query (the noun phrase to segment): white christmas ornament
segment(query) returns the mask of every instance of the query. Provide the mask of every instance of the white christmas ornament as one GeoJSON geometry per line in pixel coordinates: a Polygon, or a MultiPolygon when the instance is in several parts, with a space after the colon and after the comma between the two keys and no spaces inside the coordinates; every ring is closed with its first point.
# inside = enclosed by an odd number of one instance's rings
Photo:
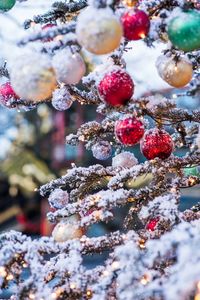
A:
{"type": "Polygon", "coordinates": [[[69,196],[67,191],[63,191],[62,189],[58,188],[54,190],[50,195],[48,199],[50,206],[57,209],[61,209],[63,208],[68,204],[69,196]]]}
{"type": "Polygon", "coordinates": [[[122,27],[119,21],[110,8],[97,9],[93,7],[89,7],[79,14],[77,21],[76,31],[78,42],[90,52],[99,55],[103,54],[107,54],[113,51],[119,47],[122,36],[123,30],[122,32],[122,27]]]}
{"type": "Polygon", "coordinates": [[[72,98],[67,88],[65,87],[61,87],[60,89],[56,89],[53,93],[52,102],[52,106],[56,109],[61,111],[66,110],[70,108],[73,102],[72,98]]]}
{"type": "Polygon", "coordinates": [[[105,160],[109,158],[112,154],[112,148],[109,142],[107,141],[101,141],[99,142],[98,142],[92,146],[92,150],[93,156],[97,159],[101,160],[105,160]]]}
{"type": "Polygon", "coordinates": [[[10,70],[10,74],[11,84],[17,95],[22,99],[35,102],[48,99],[52,96],[52,92],[56,87],[57,81],[56,83],[56,78],[54,72],[52,68],[50,59],[47,55],[30,51],[32,52],[26,52],[16,57],[15,56],[15,61],[11,62],[10,70]]]}
{"type": "Polygon", "coordinates": [[[136,157],[130,152],[126,152],[126,151],[119,154],[114,157],[113,157],[112,161],[112,165],[114,168],[121,167],[125,168],[129,168],[133,167],[133,166],[138,164],[138,161],[136,157]]]}
{"type": "Polygon", "coordinates": [[[77,224],[79,220],[79,219],[78,215],[73,215],[69,217],[68,217],[66,221],[62,221],[56,225],[52,233],[52,235],[55,241],[58,242],[64,242],[72,239],[79,238],[83,235],[83,231],[77,224]]]}
{"type": "Polygon", "coordinates": [[[64,49],[62,50],[57,52],[53,58],[53,67],[55,71],[57,79],[59,82],[67,84],[77,84],[81,79],[84,75],[86,71],[86,67],[83,59],[79,53],[74,53],[74,54],[68,49],[64,49]]]}

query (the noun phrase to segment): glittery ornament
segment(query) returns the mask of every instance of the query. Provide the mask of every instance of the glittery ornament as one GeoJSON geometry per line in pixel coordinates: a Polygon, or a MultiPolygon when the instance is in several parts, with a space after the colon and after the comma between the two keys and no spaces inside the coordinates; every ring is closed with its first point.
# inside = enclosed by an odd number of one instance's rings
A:
{"type": "Polygon", "coordinates": [[[81,79],[84,75],[86,71],[86,67],[84,62],[80,54],[78,53],[74,53],[74,54],[68,49],[64,49],[62,50],[57,52],[53,58],[53,62],[52,62],[56,75],[58,81],[67,84],[77,84],[81,79]]]}
{"type": "Polygon", "coordinates": [[[92,149],[93,156],[97,159],[101,160],[105,160],[109,158],[112,154],[112,148],[109,142],[107,141],[100,141],[93,145],[91,151],[92,149]]]}
{"type": "Polygon", "coordinates": [[[133,94],[134,88],[134,84],[129,74],[124,70],[119,68],[116,69],[106,74],[100,82],[98,86],[98,91],[101,98],[104,101],[108,104],[112,106],[116,106],[123,105],[129,100],[130,100],[133,94]]]}
{"type": "Polygon", "coordinates": [[[168,158],[171,154],[174,148],[174,144],[172,138],[166,131],[156,128],[148,130],[145,134],[144,137],[141,142],[140,147],[141,147],[141,151],[145,157],[149,160],[153,159],[157,157],[161,159],[165,159],[168,158]]]}
{"type": "Polygon", "coordinates": [[[9,10],[15,5],[16,1],[17,0],[0,0],[0,11],[4,11],[4,12],[9,10]]]}
{"type": "Polygon", "coordinates": [[[11,85],[10,82],[7,82],[3,84],[0,87],[0,103],[5,106],[7,107],[11,107],[11,104],[12,100],[16,100],[20,98],[16,95],[16,94],[11,85]]]}
{"type": "Polygon", "coordinates": [[[66,110],[70,108],[73,102],[72,97],[69,92],[67,88],[65,86],[55,90],[53,93],[52,102],[52,106],[56,109],[61,111],[66,110]]]}
{"type": "MultiPolygon", "coordinates": [[[[50,24],[44,24],[46,25],[42,26],[42,30],[44,31],[51,28],[56,26],[56,24],[48,23],[50,24]]],[[[53,38],[47,38],[42,40],[44,41],[42,42],[49,42],[53,41],[53,38]]]]}
{"type": "Polygon", "coordinates": [[[50,195],[48,199],[50,206],[56,209],[61,209],[63,208],[68,204],[69,196],[67,191],[63,191],[62,189],[58,188],[54,190],[50,195]]]}
{"type": "Polygon", "coordinates": [[[149,232],[150,230],[150,232],[155,230],[157,225],[159,221],[159,217],[155,218],[153,218],[147,223],[146,228],[149,232]]]}
{"type": "Polygon", "coordinates": [[[51,97],[53,91],[56,87],[56,80],[54,72],[51,65],[50,59],[47,55],[39,53],[33,52],[27,52],[16,58],[12,65],[12,69],[11,67],[10,70],[11,83],[14,89],[19,96],[19,97],[28,101],[38,102],[42,100],[45,100],[51,97]]]}
{"type": "Polygon", "coordinates": [[[185,52],[192,51],[200,49],[200,12],[196,10],[187,10],[189,11],[184,11],[180,12],[169,22],[168,26],[168,30],[167,30],[169,38],[173,45],[179,49],[185,51],[185,52]]]}
{"type": "Polygon", "coordinates": [[[121,143],[125,145],[130,146],[137,144],[143,136],[144,134],[144,125],[140,119],[133,117],[129,117],[124,119],[123,119],[116,122],[115,125],[115,134],[117,138],[121,143]]]}
{"type": "Polygon", "coordinates": [[[193,68],[191,63],[185,58],[181,57],[177,62],[171,57],[167,57],[163,55],[158,57],[156,64],[157,69],[159,74],[162,79],[172,86],[178,88],[184,87],[186,85],[191,81],[193,74],[193,68]]]}
{"type": "Polygon", "coordinates": [[[83,230],[76,224],[78,223],[80,219],[78,215],[73,215],[67,218],[67,220],[63,221],[62,221],[56,225],[52,233],[52,235],[55,241],[58,242],[64,242],[72,239],[79,238],[83,235],[83,230]]]}
{"type": "Polygon", "coordinates": [[[112,166],[115,168],[120,167],[125,168],[129,168],[133,167],[133,166],[138,164],[138,160],[137,159],[134,155],[133,153],[125,151],[119,154],[114,157],[113,156],[112,162],[112,166]]]}
{"type": "Polygon", "coordinates": [[[124,36],[129,40],[138,40],[143,38],[148,34],[150,27],[150,21],[148,16],[144,11],[138,10],[129,10],[123,14],[121,18],[121,21],[123,26],[124,36]]]}
{"type": "Polygon", "coordinates": [[[79,14],[77,21],[76,31],[78,42],[90,52],[99,55],[103,54],[107,54],[113,51],[119,47],[122,36],[122,27],[119,21],[110,8],[97,9],[92,7],[89,7],[79,14]]]}

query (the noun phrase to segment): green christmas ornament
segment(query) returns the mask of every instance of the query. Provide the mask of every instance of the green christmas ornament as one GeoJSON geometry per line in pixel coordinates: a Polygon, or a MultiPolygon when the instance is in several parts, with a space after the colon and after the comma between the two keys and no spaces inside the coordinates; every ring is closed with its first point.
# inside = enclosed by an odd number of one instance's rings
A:
{"type": "Polygon", "coordinates": [[[200,49],[200,13],[196,10],[189,10],[187,11],[183,11],[169,22],[167,33],[169,38],[173,45],[177,47],[177,48],[186,52],[192,51],[200,49]]]}
{"type": "Polygon", "coordinates": [[[192,167],[188,168],[185,168],[184,171],[185,176],[195,176],[200,177],[200,168],[198,167],[192,167]]]}
{"type": "Polygon", "coordinates": [[[16,1],[17,0],[0,0],[0,11],[4,11],[4,12],[9,10],[15,5],[16,1]]]}

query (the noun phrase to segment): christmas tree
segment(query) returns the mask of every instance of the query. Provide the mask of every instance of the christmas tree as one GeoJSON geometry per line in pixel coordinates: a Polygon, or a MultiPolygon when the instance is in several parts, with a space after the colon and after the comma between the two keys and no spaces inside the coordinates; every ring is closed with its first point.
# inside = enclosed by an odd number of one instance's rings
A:
{"type": "MultiPolygon", "coordinates": [[[[141,39],[150,47],[155,47],[160,43],[166,43],[166,48],[158,58],[156,65],[160,77],[174,88],[181,89],[178,95],[185,94],[190,96],[199,95],[200,35],[200,6],[198,0],[140,0],[92,0],[88,2],[84,0],[75,1],[54,2],[50,11],[25,21],[24,26],[28,33],[19,42],[15,57],[2,66],[1,74],[8,79],[0,88],[0,96],[1,104],[9,108],[24,108],[29,109],[48,101],[58,110],[66,110],[76,101],[83,105],[93,105],[102,117],[101,122],[93,121],[81,125],[76,134],[70,134],[66,139],[67,143],[74,146],[82,142],[98,161],[104,161],[113,155],[112,166],[105,166],[100,163],[86,167],[72,166],[65,175],[42,186],[39,191],[42,196],[47,196],[52,210],[48,214],[49,221],[56,224],[51,236],[33,240],[29,237],[17,232],[7,232],[1,235],[0,244],[0,286],[2,292],[8,287],[12,288],[10,299],[62,299],[149,300],[200,299],[200,256],[198,252],[200,244],[200,205],[198,204],[182,212],[179,207],[182,189],[194,187],[200,183],[200,135],[199,130],[200,110],[191,111],[177,107],[176,99],[169,99],[159,96],[134,97],[135,84],[127,71],[123,55],[134,42],[141,39]],[[121,229],[99,237],[88,237],[87,230],[91,225],[101,222],[109,222],[117,217],[114,208],[127,207],[127,214],[121,229]],[[85,265],[86,256],[109,251],[108,259],[90,269],[85,265]],[[141,164],[132,152],[125,151],[125,147],[138,145],[146,160],[141,164]],[[101,63],[91,65],[91,54],[93,58],[101,58],[101,63]],[[135,185],[139,178],[144,182],[141,186],[135,185]],[[184,150],[184,156],[177,155],[180,149],[184,150]]],[[[17,5],[15,0],[2,0],[0,4],[0,9],[4,12],[17,5]]]]}

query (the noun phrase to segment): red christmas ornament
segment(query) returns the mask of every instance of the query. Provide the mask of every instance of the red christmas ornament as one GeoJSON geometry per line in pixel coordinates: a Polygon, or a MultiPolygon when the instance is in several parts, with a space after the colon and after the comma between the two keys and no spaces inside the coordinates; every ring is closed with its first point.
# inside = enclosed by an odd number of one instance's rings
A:
{"type": "MultiPolygon", "coordinates": [[[[46,25],[42,26],[42,30],[47,30],[48,29],[56,26],[56,24],[48,23],[50,24],[44,24],[46,25]]],[[[44,41],[42,42],[49,42],[53,41],[53,38],[47,38],[42,40],[44,41]]]]}
{"type": "Polygon", "coordinates": [[[144,134],[144,124],[138,119],[134,117],[130,117],[125,119],[117,121],[115,124],[115,134],[118,139],[122,144],[130,146],[137,144],[143,136],[144,134]]]}
{"type": "Polygon", "coordinates": [[[7,82],[3,84],[0,87],[0,101],[2,105],[9,107],[11,104],[10,105],[10,100],[14,99],[15,100],[19,99],[19,98],[16,94],[11,85],[10,82],[7,82]]]}
{"type": "Polygon", "coordinates": [[[122,15],[121,20],[123,26],[124,36],[129,40],[138,40],[143,38],[148,34],[150,27],[150,21],[148,16],[145,12],[140,10],[136,10],[136,11],[132,9],[133,10],[129,10],[122,15]]]}
{"type": "Polygon", "coordinates": [[[155,218],[153,218],[147,223],[146,228],[148,231],[154,231],[156,228],[157,224],[159,221],[159,217],[155,218]]]}
{"type": "Polygon", "coordinates": [[[98,86],[98,90],[99,94],[103,101],[104,101],[110,105],[115,106],[123,105],[132,97],[134,89],[134,84],[130,76],[127,72],[122,69],[118,69],[120,70],[114,70],[106,74],[100,82],[98,86]]]}
{"type": "Polygon", "coordinates": [[[159,128],[153,128],[155,129],[148,130],[145,134],[140,146],[141,147],[141,151],[145,157],[149,160],[153,159],[157,157],[161,159],[165,159],[169,157],[173,151],[174,147],[173,141],[171,137],[166,131],[158,129],[159,128]]]}

